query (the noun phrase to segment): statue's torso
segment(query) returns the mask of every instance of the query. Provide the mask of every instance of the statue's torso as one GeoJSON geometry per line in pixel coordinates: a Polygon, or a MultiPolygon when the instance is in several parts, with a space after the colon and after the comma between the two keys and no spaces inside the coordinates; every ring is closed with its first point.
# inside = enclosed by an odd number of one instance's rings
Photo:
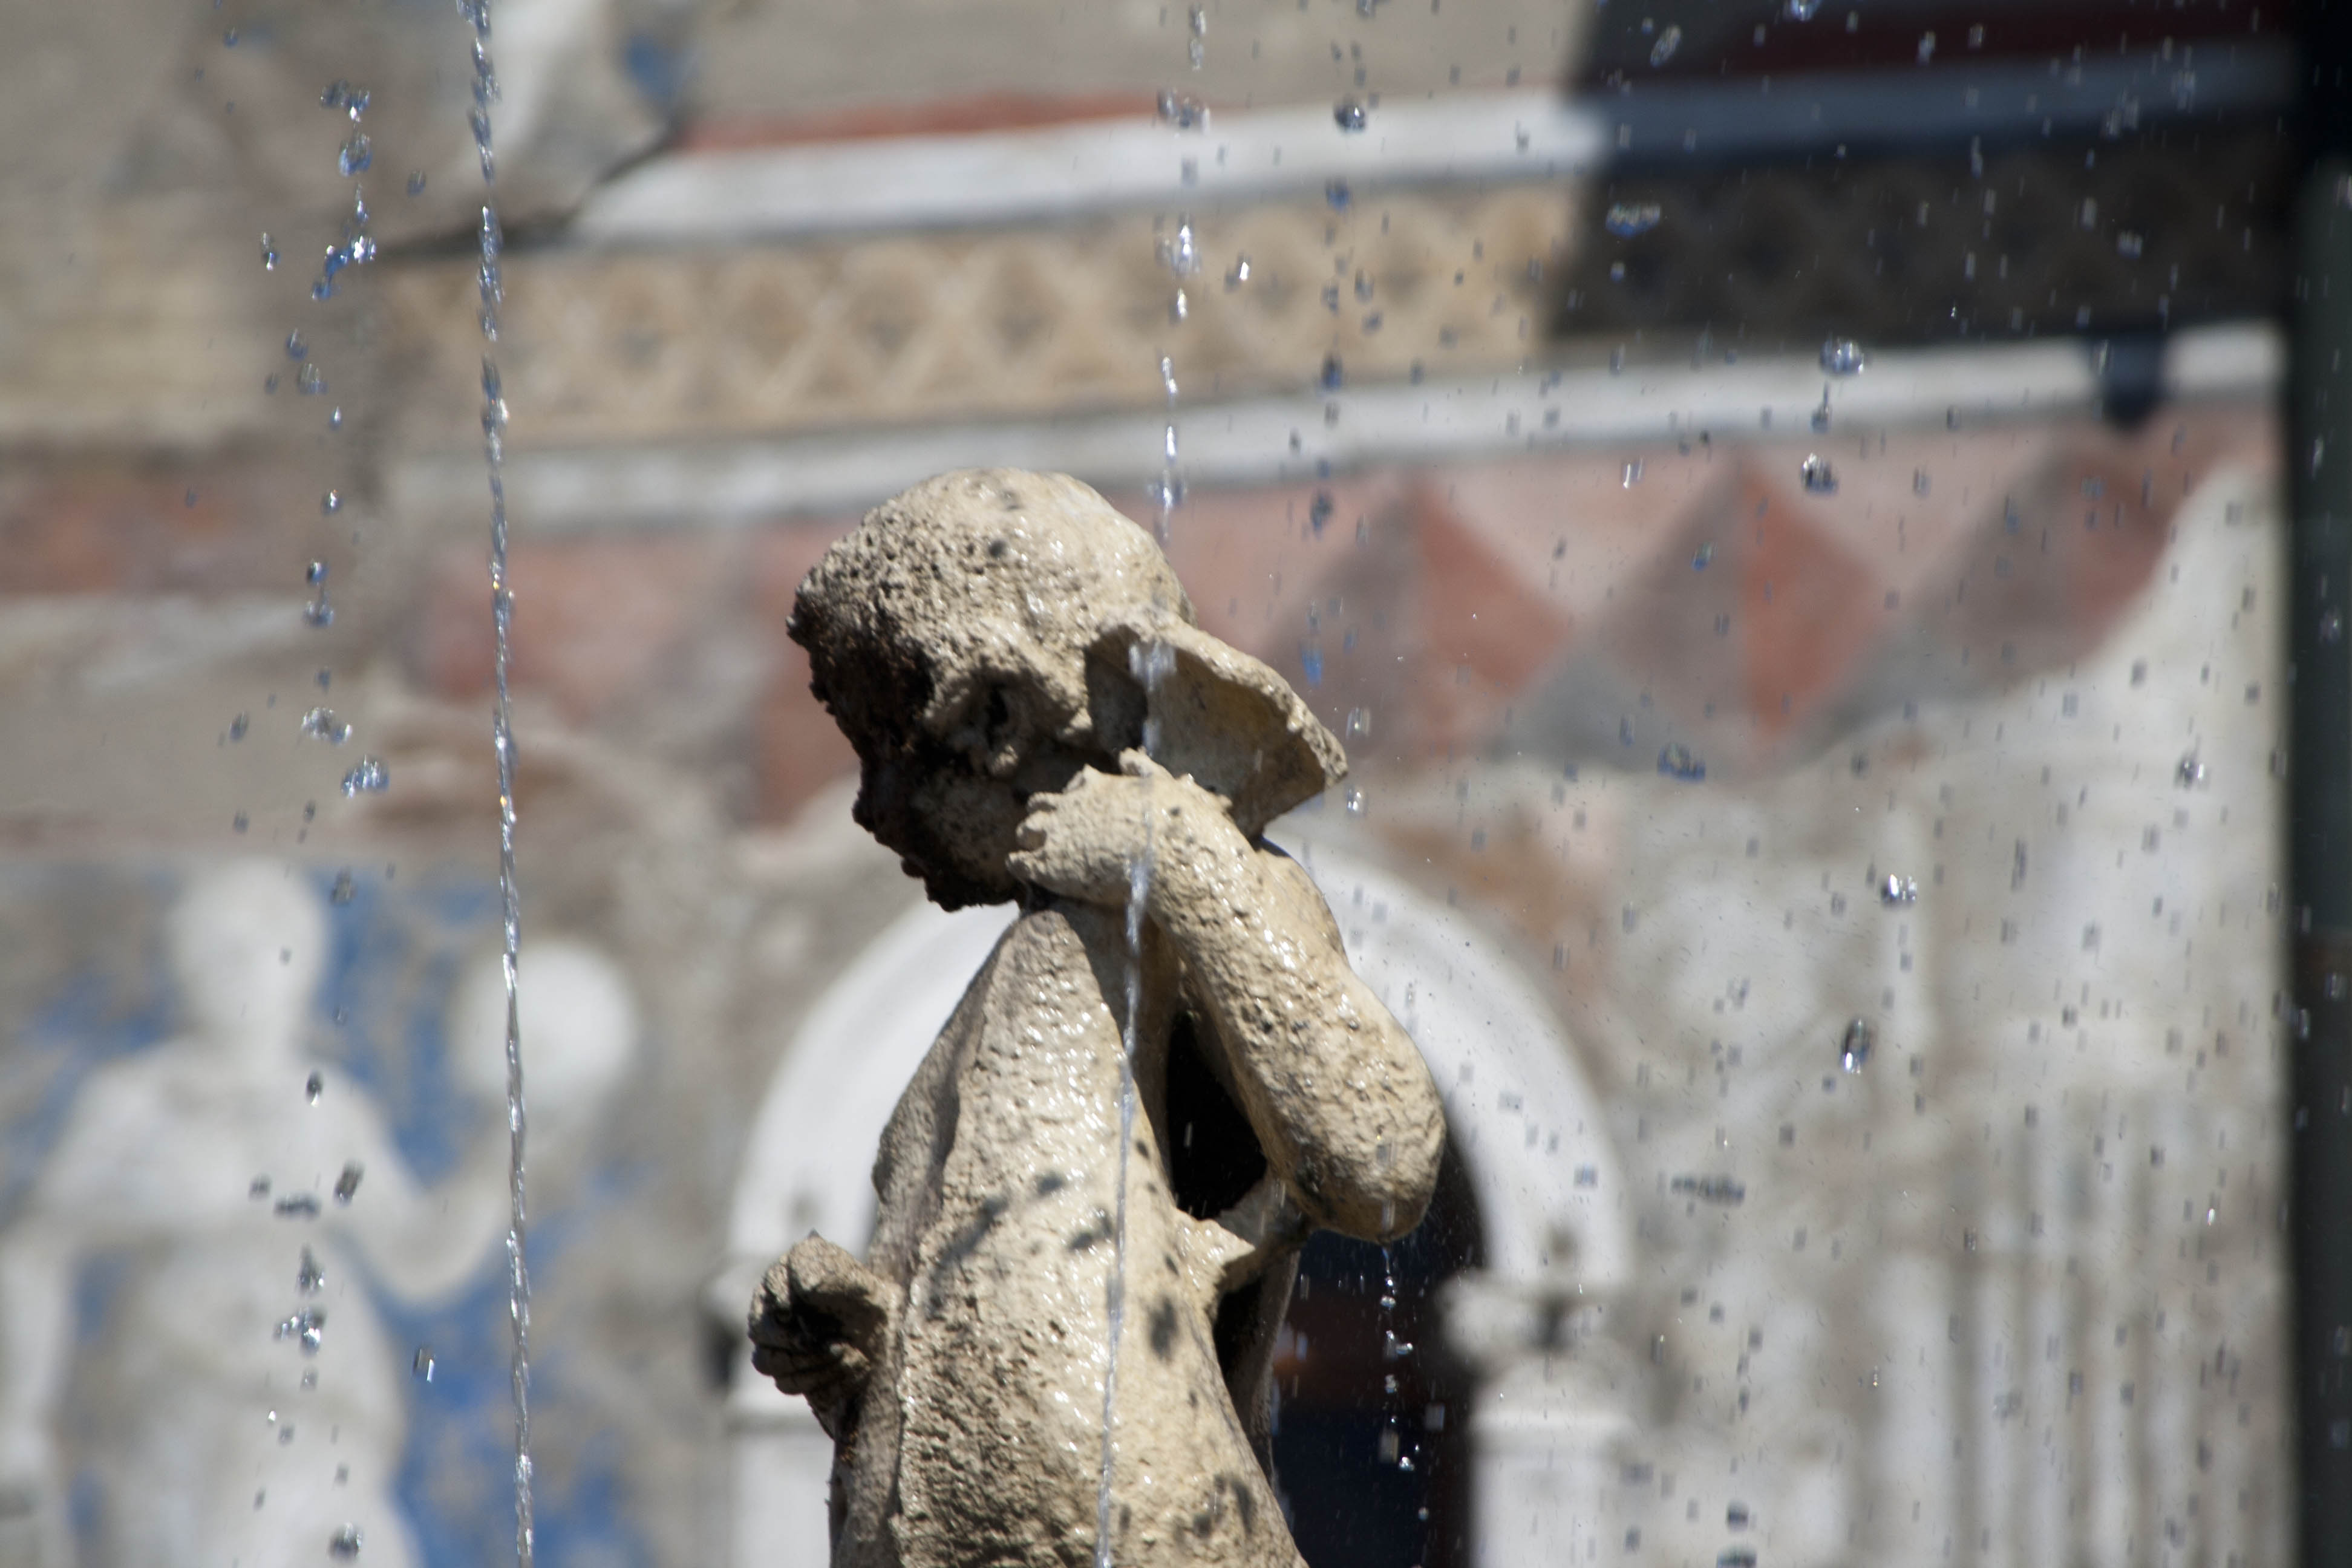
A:
{"type": "MultiPolygon", "coordinates": [[[[836,1566],[1091,1563],[1095,1555],[1118,1210],[1121,1042],[1129,959],[1116,912],[1054,909],[1027,914],[1010,930],[917,1076],[888,1130],[876,1173],[881,1205],[870,1266],[903,1289],[897,1331],[866,1394],[845,1460],[836,1566]]],[[[1125,1298],[1118,1365],[1111,1522],[1118,1563],[1296,1564],[1297,1555],[1228,1395],[1210,1329],[1217,1300],[1192,1263],[1192,1225],[1172,1201],[1151,1109],[1176,985],[1171,963],[1147,956],[1127,1179],[1125,1298]]]]}

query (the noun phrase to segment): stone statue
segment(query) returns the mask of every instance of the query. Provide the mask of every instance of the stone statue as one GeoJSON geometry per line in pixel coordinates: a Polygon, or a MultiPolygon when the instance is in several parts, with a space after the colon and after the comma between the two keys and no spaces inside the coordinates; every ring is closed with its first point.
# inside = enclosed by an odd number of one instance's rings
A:
{"type": "Polygon", "coordinates": [[[875,510],[803,582],[789,631],[811,657],[814,689],[855,746],[864,770],[855,814],[943,907],[1018,900],[1023,911],[971,984],[897,1107],[875,1163],[877,1222],[865,1263],[813,1234],[771,1268],[751,1308],[755,1367],[805,1397],[836,1446],[831,1515],[834,1566],[1299,1564],[1267,1472],[1267,1373],[1302,1243],[1317,1226],[1381,1242],[1412,1230],[1433,1190],[1444,1135],[1439,1098],[1414,1045],[1347,964],[1337,924],[1301,868],[1262,839],[1266,822],[1342,776],[1341,749],[1276,673],[1202,632],[1170,567],[1145,533],[1086,486],[1063,476],[982,469],[937,477],[875,510]]]}
{"type": "MultiPolygon", "coordinates": [[[[186,1034],[95,1069],[79,1089],[21,1210],[0,1236],[0,1563],[41,1568],[74,1563],[142,1568],[306,1568],[357,1554],[375,1568],[405,1568],[423,1560],[395,1492],[406,1435],[411,1346],[394,1344],[378,1310],[379,1297],[420,1306],[446,1299],[488,1262],[508,1220],[506,1131],[487,1117],[457,1169],[430,1187],[416,1178],[370,1096],[311,1054],[313,1015],[331,935],[323,898],[306,872],[281,863],[239,859],[192,875],[168,920],[169,950],[189,1018],[186,1034]],[[96,1491],[76,1501],[70,1451],[80,1451],[96,1491]],[[70,1531],[69,1502],[88,1516],[70,1531]]],[[[561,1042],[531,1100],[532,1132],[557,1152],[582,1146],[634,1048],[626,992],[608,960],[560,940],[525,952],[526,1016],[542,1041],[561,1042]]],[[[467,986],[457,1075],[502,1095],[504,981],[493,962],[487,1010],[480,979],[467,986]]]]}

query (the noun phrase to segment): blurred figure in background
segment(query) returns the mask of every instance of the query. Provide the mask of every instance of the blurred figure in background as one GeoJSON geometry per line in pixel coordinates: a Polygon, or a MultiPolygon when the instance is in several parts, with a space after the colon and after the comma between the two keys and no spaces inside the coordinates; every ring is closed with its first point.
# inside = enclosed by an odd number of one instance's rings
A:
{"type": "MultiPolygon", "coordinates": [[[[507,1221],[506,1140],[488,1124],[447,1179],[428,1189],[417,1182],[376,1105],[342,1078],[320,1071],[308,1036],[328,937],[318,892],[298,868],[246,860],[202,872],[184,889],[170,920],[170,956],[187,1006],[187,1034],[94,1074],[80,1091],[24,1210],[0,1244],[0,1499],[12,1516],[11,1563],[288,1565],[364,1553],[372,1563],[410,1564],[417,1554],[392,1491],[406,1435],[405,1352],[387,1340],[372,1293],[423,1303],[456,1290],[489,1261],[507,1221]]],[[[596,1002],[621,1032],[583,1052],[583,1070],[552,1072],[542,1127],[559,1145],[571,1121],[600,1102],[634,1037],[632,1016],[607,964],[591,984],[551,991],[596,1002]]],[[[459,1038],[487,1064],[460,1063],[460,1080],[482,1091],[502,1083],[503,994],[493,1040],[469,1028],[459,1038]]]]}

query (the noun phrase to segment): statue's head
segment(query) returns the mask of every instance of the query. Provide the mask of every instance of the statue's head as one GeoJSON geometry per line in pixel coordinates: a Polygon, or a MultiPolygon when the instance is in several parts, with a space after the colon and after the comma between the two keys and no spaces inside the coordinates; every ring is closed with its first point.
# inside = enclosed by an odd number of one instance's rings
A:
{"type": "Polygon", "coordinates": [[[325,955],[326,920],[317,890],[302,869],[274,862],[247,858],[210,867],[190,878],[171,912],[168,928],[172,955],[196,1033],[261,1058],[299,1048],[300,1030],[320,979],[325,955]]]}
{"type": "Polygon", "coordinates": [[[1060,790],[1085,766],[1116,770],[1119,752],[1144,744],[1150,717],[1155,761],[1226,796],[1246,834],[1336,782],[1346,767],[1338,743],[1275,671],[1201,631],[1175,574],[1146,532],[1087,487],[1066,476],[994,469],[950,472],[917,486],[871,511],[856,531],[832,547],[801,585],[788,631],[811,657],[814,689],[856,749],[864,772],[855,816],[947,907],[1008,900],[1022,889],[1004,867],[1030,794],[1060,790]]]}

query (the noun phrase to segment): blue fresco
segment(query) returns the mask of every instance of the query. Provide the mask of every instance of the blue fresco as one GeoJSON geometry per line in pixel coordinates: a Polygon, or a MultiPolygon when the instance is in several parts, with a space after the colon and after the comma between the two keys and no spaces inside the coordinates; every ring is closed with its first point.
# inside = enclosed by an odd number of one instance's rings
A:
{"type": "MultiPolygon", "coordinates": [[[[314,874],[331,942],[310,1028],[318,1058],[370,1099],[418,1180],[430,1186],[456,1171],[463,1150],[498,1132],[499,1110],[466,1096],[454,1069],[445,1013],[467,964],[497,942],[497,887],[467,872],[361,876],[347,903],[330,904],[331,871],[314,874]]],[[[74,961],[16,997],[13,1047],[0,1060],[0,1226],[17,1214],[91,1073],[173,1038],[183,1011],[159,932],[180,880],[171,870],[47,868],[0,884],[0,900],[37,914],[79,893],[76,909],[143,925],[144,940],[62,944],[74,961]]],[[[504,1256],[494,1248],[461,1289],[426,1308],[409,1306],[380,1289],[370,1293],[408,1377],[408,1428],[394,1490],[427,1568],[474,1568],[514,1554],[513,1431],[504,1256]],[[408,1372],[410,1349],[430,1346],[431,1379],[408,1372]]],[[[566,1377],[567,1346],[539,1344],[531,1388],[535,1418],[572,1435],[560,1474],[541,1465],[536,1496],[538,1560],[583,1568],[639,1568],[653,1562],[649,1546],[627,1514],[624,1441],[574,1395],[566,1377]]],[[[561,1279],[567,1246],[646,1175],[610,1164],[592,1167],[571,1193],[533,1218],[530,1255],[537,1280],[561,1279]]],[[[87,1338],[102,1331],[124,1260],[101,1254],[85,1260],[75,1281],[75,1316],[87,1338]]],[[[95,1539],[103,1503],[95,1476],[74,1477],[66,1512],[85,1544],[95,1539]]]]}

